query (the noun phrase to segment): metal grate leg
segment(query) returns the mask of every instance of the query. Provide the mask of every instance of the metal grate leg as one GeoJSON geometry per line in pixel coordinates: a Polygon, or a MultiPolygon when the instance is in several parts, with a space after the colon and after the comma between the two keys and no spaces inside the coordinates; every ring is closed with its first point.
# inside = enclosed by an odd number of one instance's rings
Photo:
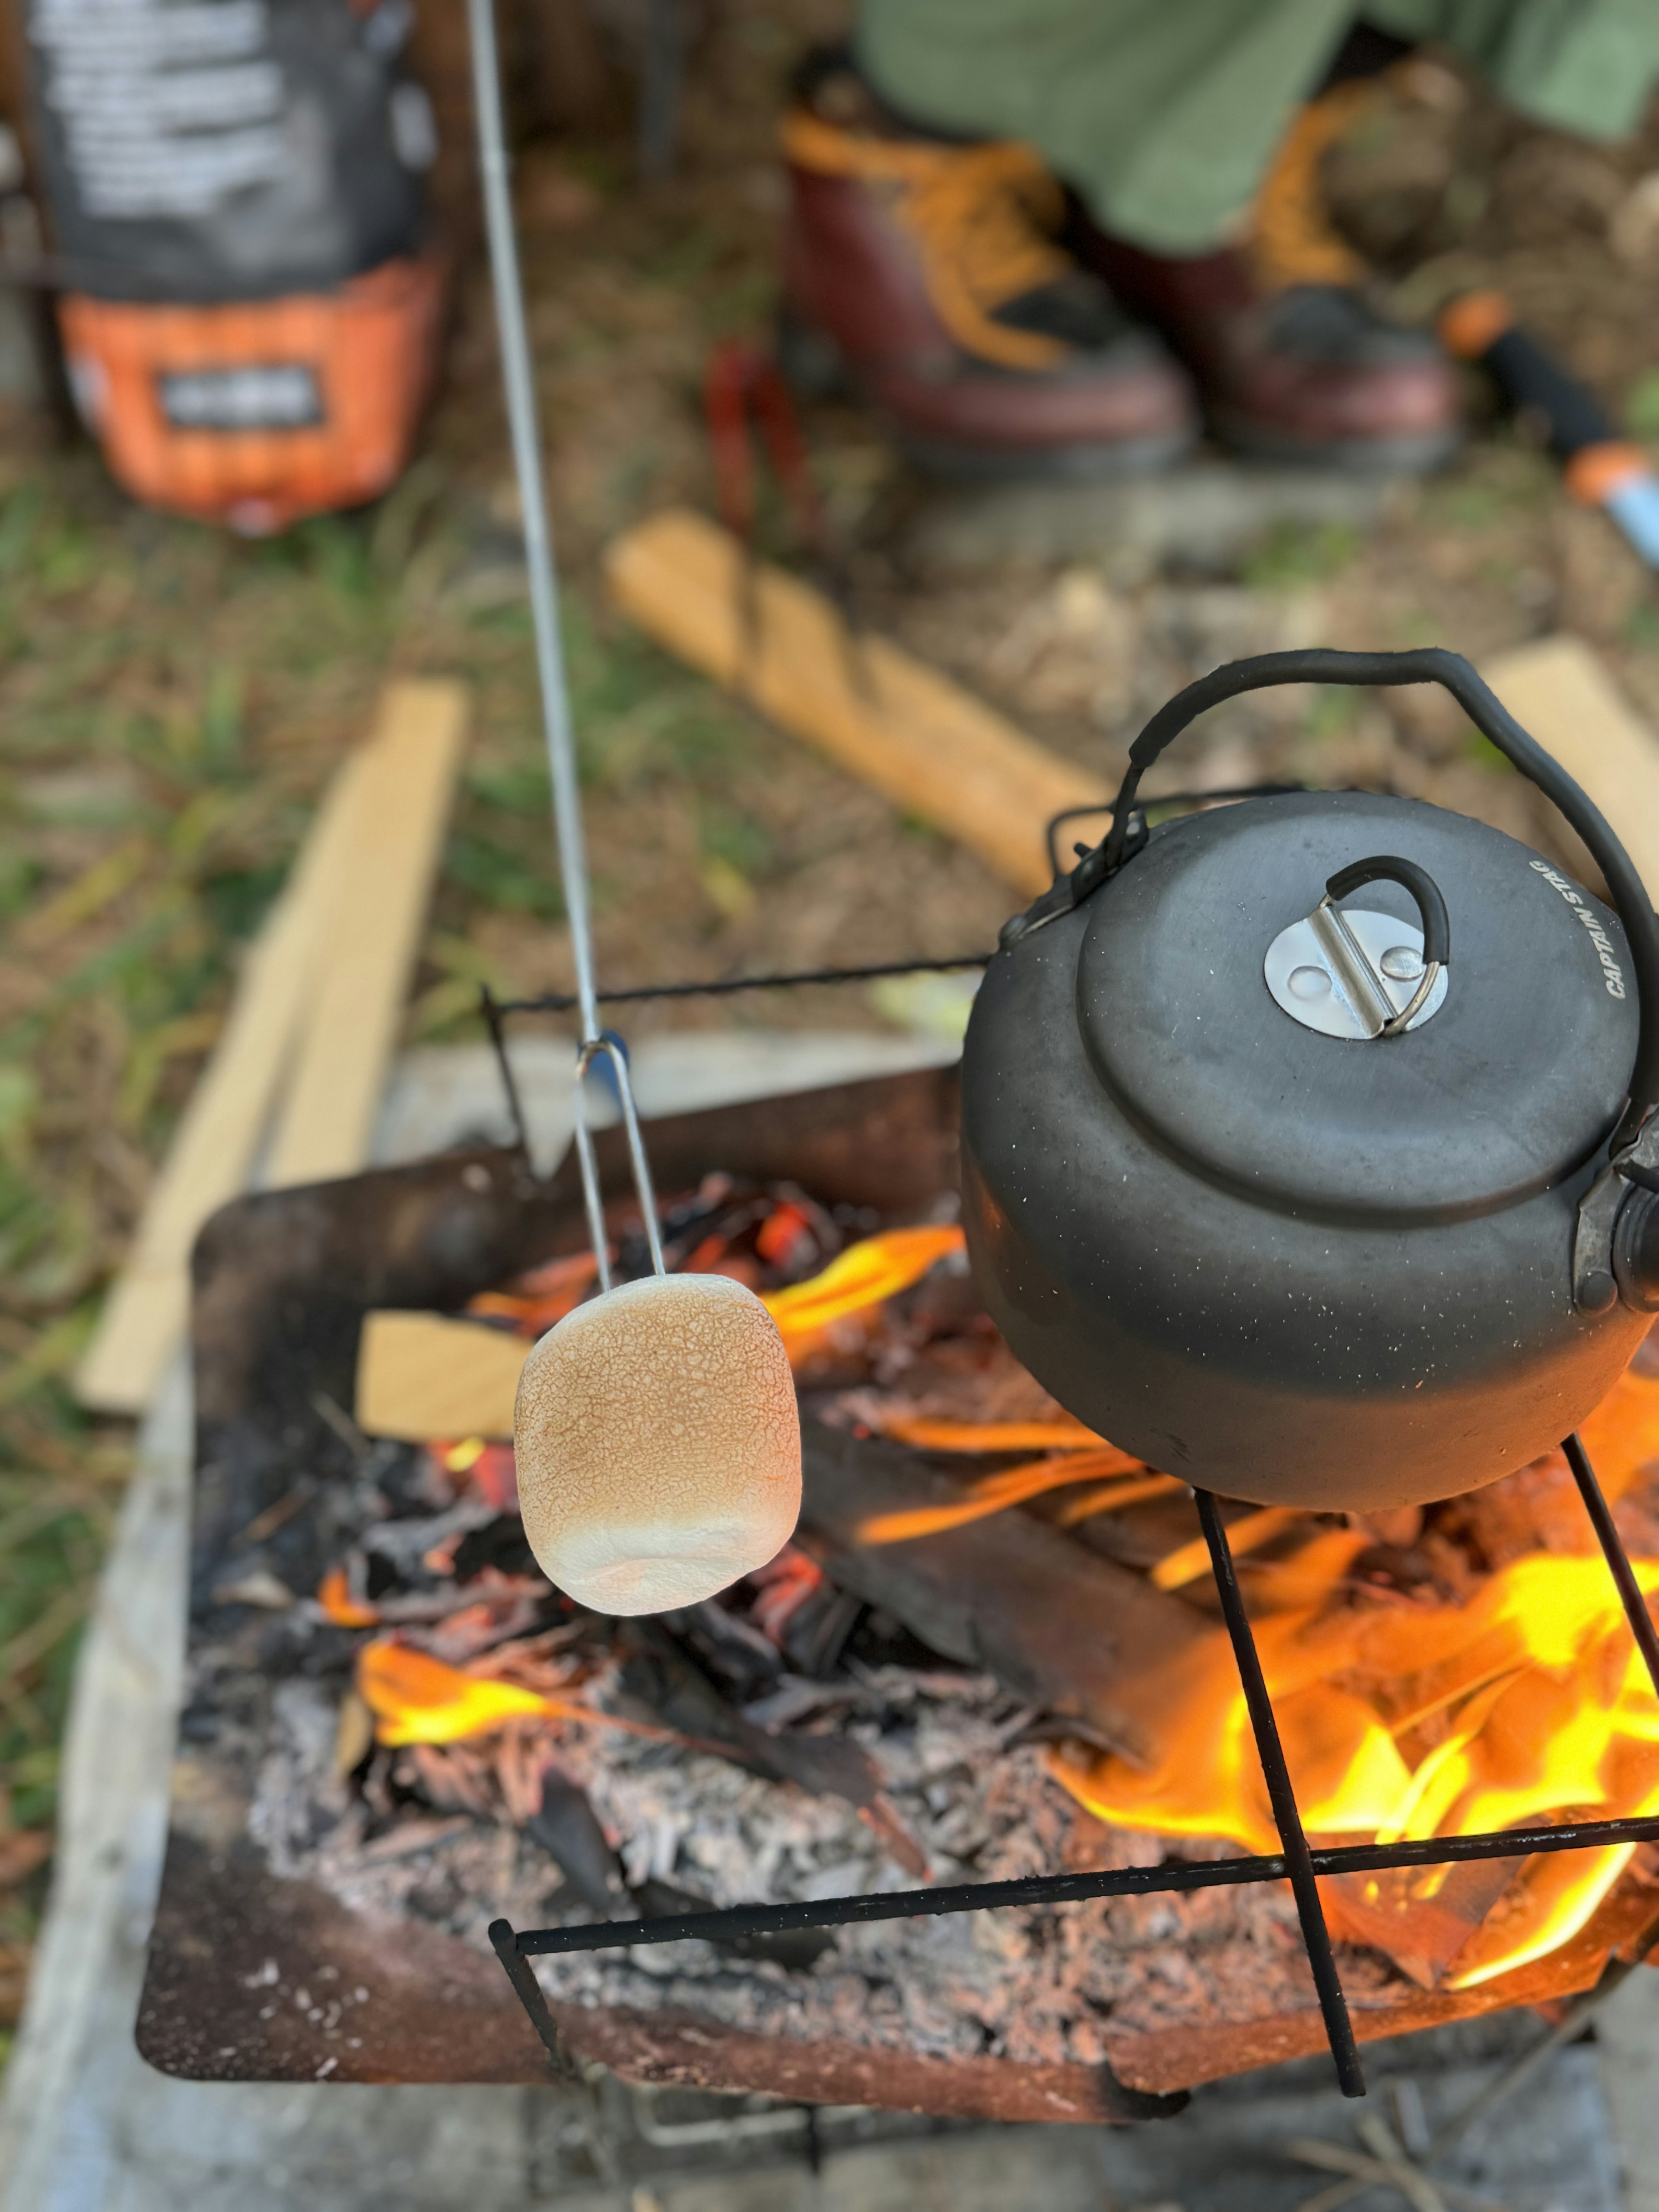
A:
{"type": "Polygon", "coordinates": [[[1194,1493],[1213,1570],[1290,1880],[1340,2089],[1345,2096],[1359,2099],[1368,2093],[1318,1892],[1313,1864],[1217,1500],[1212,1493],[1194,1487],[1194,1493]]]}
{"type": "Polygon", "coordinates": [[[574,2070],[559,2042],[557,2028],[535,1974],[520,1949],[518,1936],[510,1921],[503,1917],[492,1921],[488,1932],[494,1948],[532,2022],[544,2045],[555,2072],[568,2078],[574,2070]]]}
{"type": "Polygon", "coordinates": [[[1562,1445],[1623,1604],[1629,1625],[1654,1685],[1656,1694],[1659,1694],[1659,1636],[1615,1526],[1608,1505],[1578,1436],[1576,1431],[1565,1439],[1562,1445]]]}

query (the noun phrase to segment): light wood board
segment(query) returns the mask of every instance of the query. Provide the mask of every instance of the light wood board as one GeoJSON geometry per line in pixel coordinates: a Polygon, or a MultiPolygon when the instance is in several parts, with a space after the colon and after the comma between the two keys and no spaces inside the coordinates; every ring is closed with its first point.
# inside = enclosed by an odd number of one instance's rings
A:
{"type": "MultiPolygon", "coordinates": [[[[1609,822],[1643,878],[1650,897],[1659,898],[1659,736],[1624,696],[1594,648],[1579,638],[1560,635],[1519,647],[1483,664],[1481,672],[1504,704],[1529,733],[1575,778],[1609,822]]],[[[1571,836],[1554,816],[1559,836],[1571,836]]]]}
{"type": "MultiPolygon", "coordinates": [[[[830,599],[774,565],[749,560],[737,538],[696,513],[675,508],[659,514],[613,542],[606,555],[606,582],[617,604],[660,644],[745,698],[780,727],[810,744],[903,809],[955,838],[1023,895],[1036,895],[1053,880],[1043,834],[1049,818],[1069,806],[1102,806],[1102,775],[1052,753],[957,684],[882,638],[852,633],[830,599]]],[[[1104,811],[1060,839],[1061,854],[1069,854],[1073,836],[1103,834],[1104,811]]]]}
{"type": "Polygon", "coordinates": [[[362,756],[349,868],[331,910],[312,1006],[273,1149],[269,1180],[277,1187],[349,1174],[364,1162],[386,1073],[394,1047],[439,859],[468,718],[468,693],[459,683],[428,680],[391,684],[384,693],[374,733],[362,756]]]}
{"type": "Polygon", "coordinates": [[[188,1316],[188,1255],[208,1215],[242,1191],[310,1000],[325,931],[349,866],[364,758],[359,752],[332,779],[284,889],[246,957],[225,1026],[190,1101],[145,1208],[131,1255],[106,1298],[98,1327],[76,1376],[77,1396],[94,1410],[133,1414],[147,1406],[188,1316]]]}
{"type": "Polygon", "coordinates": [[[360,1346],[356,1383],[355,1419],[366,1435],[420,1442],[436,1437],[510,1439],[518,1380],[531,1346],[518,1337],[471,1322],[429,1313],[378,1310],[366,1315],[360,1346]]]}
{"type": "Polygon", "coordinates": [[[276,1136],[270,1180],[298,1181],[362,1164],[429,891],[465,726],[467,694],[453,683],[419,683],[388,686],[373,738],[344,762],[330,785],[284,890],[249,954],[223,1030],[191,1101],[145,1209],[130,1259],[112,1289],[75,1382],[80,1401],[97,1411],[134,1414],[148,1405],[188,1319],[190,1250],[204,1220],[243,1189],[290,1073],[296,1076],[276,1136]],[[333,1054],[340,1080],[333,1090],[321,1080],[323,1051],[333,1054]]]}

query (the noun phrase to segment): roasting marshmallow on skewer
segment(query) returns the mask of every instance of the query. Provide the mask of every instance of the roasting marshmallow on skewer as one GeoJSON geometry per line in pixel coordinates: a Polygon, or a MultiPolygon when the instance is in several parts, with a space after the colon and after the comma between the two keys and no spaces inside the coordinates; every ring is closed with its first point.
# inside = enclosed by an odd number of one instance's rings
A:
{"type": "Polygon", "coordinates": [[[610,1614],[638,1614],[696,1604],[769,1561],[793,1534],[801,1501],[801,1453],[794,1382],[781,1334],[761,1300],[742,1284],[717,1274],[653,1276],[615,1288],[565,1316],[532,1350],[520,1378],[514,1413],[520,1502],[529,1543],[549,1578],[579,1602],[610,1614]]]}

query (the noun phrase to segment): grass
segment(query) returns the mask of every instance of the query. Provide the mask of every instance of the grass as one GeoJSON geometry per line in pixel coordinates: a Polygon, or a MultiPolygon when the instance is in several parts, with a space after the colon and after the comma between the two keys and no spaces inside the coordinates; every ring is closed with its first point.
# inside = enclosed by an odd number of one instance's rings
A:
{"type": "MultiPolygon", "coordinates": [[[[76,1651],[131,1456],[131,1431],[78,1409],[69,1379],[185,1097],[225,1015],[240,957],[279,890],[317,797],[388,674],[443,669],[471,682],[478,711],[408,1025],[413,1037],[466,1035],[481,981],[514,982],[473,935],[483,920],[546,935],[561,920],[529,629],[515,570],[479,565],[479,530],[431,462],[422,462],[377,511],[307,524],[269,544],[246,544],[131,507],[85,454],[0,460],[0,2036],[15,2004],[47,1875],[40,1858],[54,1819],[58,1755],[76,1651]]],[[[714,868],[708,896],[737,908],[768,860],[764,830],[721,794],[752,732],[714,694],[631,636],[610,637],[574,603],[568,643],[585,777],[598,805],[680,794],[699,831],[688,866],[714,868]]]]}

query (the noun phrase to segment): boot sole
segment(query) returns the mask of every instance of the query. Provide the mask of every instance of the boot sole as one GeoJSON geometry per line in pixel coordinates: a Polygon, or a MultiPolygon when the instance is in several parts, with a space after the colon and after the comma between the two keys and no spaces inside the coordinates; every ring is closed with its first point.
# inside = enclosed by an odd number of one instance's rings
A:
{"type": "Polygon", "coordinates": [[[903,456],[921,472],[939,478],[967,483],[1048,482],[1096,482],[1155,474],[1182,459],[1197,442],[1197,426],[1150,436],[1066,447],[1002,449],[962,446],[919,436],[888,420],[884,426],[903,456]]]}
{"type": "Polygon", "coordinates": [[[1465,441],[1459,427],[1376,440],[1309,441],[1212,410],[1208,419],[1214,436],[1235,452],[1248,458],[1310,469],[1318,468],[1360,476],[1421,476],[1433,473],[1455,458],[1465,441]]]}
{"type": "Polygon", "coordinates": [[[992,483],[1015,481],[1091,481],[1154,473],[1185,456],[1202,433],[1198,421],[1148,435],[1050,447],[965,446],[915,433],[873,404],[835,342],[786,307],[779,313],[775,340],[776,364],[788,385],[802,397],[823,400],[838,399],[868,407],[904,457],[923,473],[955,481],[992,483]]]}

